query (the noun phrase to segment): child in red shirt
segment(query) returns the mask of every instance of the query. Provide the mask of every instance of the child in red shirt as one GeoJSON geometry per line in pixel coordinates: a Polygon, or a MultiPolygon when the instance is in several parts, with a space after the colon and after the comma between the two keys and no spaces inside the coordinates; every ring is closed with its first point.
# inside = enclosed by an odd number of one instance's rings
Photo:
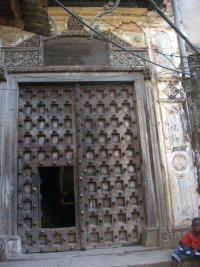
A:
{"type": "Polygon", "coordinates": [[[171,267],[176,267],[181,260],[182,255],[193,256],[199,256],[200,258],[200,218],[194,218],[192,221],[191,230],[190,230],[185,234],[182,237],[176,249],[172,255],[172,260],[171,267]]]}

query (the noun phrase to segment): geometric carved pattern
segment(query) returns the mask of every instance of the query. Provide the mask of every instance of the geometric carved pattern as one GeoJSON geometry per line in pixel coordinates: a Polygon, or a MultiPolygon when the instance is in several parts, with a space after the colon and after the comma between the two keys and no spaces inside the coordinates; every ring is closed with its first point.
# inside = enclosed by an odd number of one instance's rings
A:
{"type": "Polygon", "coordinates": [[[70,30],[79,31],[84,30],[84,25],[79,21],[75,18],[71,16],[70,16],[67,20],[65,24],[67,25],[67,29],[70,30]]]}
{"type": "MultiPolygon", "coordinates": [[[[112,51],[112,58],[111,65],[114,66],[122,66],[126,67],[128,66],[133,68],[136,67],[143,67],[145,66],[145,62],[140,59],[139,59],[135,56],[133,56],[130,54],[126,52],[118,51],[112,51]]],[[[145,57],[145,53],[143,52],[135,52],[134,50],[134,54],[137,54],[139,56],[145,57]]]]}
{"type": "Polygon", "coordinates": [[[17,45],[17,47],[29,48],[38,47],[40,46],[40,40],[41,42],[40,37],[39,35],[33,35],[33,36],[22,42],[17,45]]]}
{"type": "Polygon", "coordinates": [[[82,128],[83,156],[84,182],[86,210],[86,218],[87,240],[90,246],[100,246],[104,245],[138,243],[141,238],[141,225],[144,218],[143,209],[143,196],[141,191],[140,162],[140,143],[138,137],[138,130],[134,97],[134,92],[132,84],[109,84],[103,85],[99,85],[81,86],[81,109],[83,130],[82,128]]]}
{"type": "Polygon", "coordinates": [[[40,65],[39,56],[39,50],[29,50],[25,51],[24,50],[20,51],[6,51],[5,54],[4,62],[7,67],[29,67],[38,66],[40,65]]]}
{"type": "Polygon", "coordinates": [[[135,98],[133,84],[121,84],[108,83],[104,84],[48,84],[24,85],[20,86],[19,108],[18,151],[18,231],[22,239],[23,252],[32,252],[59,251],[75,249],[82,247],[103,246],[140,243],[142,239],[142,230],[144,222],[143,197],[141,182],[140,161],[140,143],[138,130],[135,98]],[[50,167],[53,166],[74,166],[77,174],[75,178],[75,191],[78,196],[76,200],[76,211],[79,215],[75,227],[45,229],[41,228],[40,183],[38,167],[50,167]]]}
{"type": "Polygon", "coordinates": [[[64,229],[41,229],[41,219],[42,215],[40,205],[40,183],[38,167],[65,166],[75,166],[74,123],[73,109],[74,103],[70,86],[62,85],[35,85],[29,86],[24,85],[20,87],[19,110],[19,139],[18,152],[19,156],[18,165],[18,225],[19,233],[22,237],[23,251],[26,252],[53,251],[69,250],[73,248],[79,248],[79,240],[76,226],[64,229]]]}

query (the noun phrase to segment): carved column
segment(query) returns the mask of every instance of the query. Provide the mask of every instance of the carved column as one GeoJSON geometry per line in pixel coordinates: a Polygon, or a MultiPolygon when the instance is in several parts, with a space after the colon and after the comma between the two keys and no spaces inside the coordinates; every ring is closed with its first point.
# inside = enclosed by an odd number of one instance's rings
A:
{"type": "Polygon", "coordinates": [[[0,260],[3,260],[7,257],[21,253],[21,246],[19,237],[17,235],[17,227],[16,223],[17,211],[16,190],[17,176],[17,145],[15,141],[16,139],[17,127],[17,98],[18,94],[16,85],[13,79],[9,76],[5,76],[5,72],[3,76],[4,81],[1,81],[0,82],[0,148],[1,146],[0,153],[0,212],[0,260]],[[6,77],[7,81],[5,81],[6,77]]]}
{"type": "MultiPolygon", "coordinates": [[[[136,85],[135,87],[136,93],[139,118],[140,131],[141,141],[142,154],[143,168],[143,184],[145,200],[145,211],[146,223],[145,234],[146,238],[145,243],[146,246],[158,246],[158,227],[159,223],[158,218],[158,206],[156,189],[154,179],[155,181],[154,172],[154,167],[152,163],[152,150],[157,146],[154,143],[154,148],[152,148],[152,141],[151,137],[154,126],[150,128],[149,126],[152,122],[153,117],[150,118],[149,115],[150,110],[147,104],[147,98],[145,85],[141,78],[141,81],[136,81],[136,85]]],[[[151,99],[149,99],[149,105],[152,105],[151,99]]]]}
{"type": "MultiPolygon", "coordinates": [[[[164,141],[168,173],[168,179],[170,191],[170,195],[172,206],[172,216],[173,224],[172,224],[174,231],[178,231],[178,228],[185,226],[190,226],[192,217],[197,216],[198,212],[196,174],[193,162],[193,153],[191,145],[190,133],[185,94],[180,82],[175,80],[169,82],[160,92],[160,103],[161,107],[164,141]]],[[[160,82],[160,86],[165,83],[160,82]]]]}

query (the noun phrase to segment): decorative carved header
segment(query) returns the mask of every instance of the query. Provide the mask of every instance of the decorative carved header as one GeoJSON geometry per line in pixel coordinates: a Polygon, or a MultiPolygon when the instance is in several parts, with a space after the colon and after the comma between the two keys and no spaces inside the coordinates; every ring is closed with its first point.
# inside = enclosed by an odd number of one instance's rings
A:
{"type": "MultiPolygon", "coordinates": [[[[56,70],[61,66],[67,68],[71,67],[76,66],[76,68],[87,67],[92,67],[93,70],[101,65],[95,64],[97,65],[87,63],[82,65],[74,64],[70,64],[67,60],[65,65],[45,64],[44,60],[45,50],[45,43],[49,41],[50,42],[55,40],[59,41],[61,37],[63,39],[76,37],[76,42],[78,37],[80,37],[82,41],[85,37],[85,42],[89,42],[90,32],[84,31],[77,29],[79,30],[67,30],[63,32],[61,36],[54,36],[47,38],[42,37],[35,35],[19,44],[13,48],[3,48],[3,56],[4,64],[7,68],[12,69],[14,68],[15,70],[20,69],[21,71],[26,70],[30,71],[34,68],[39,70],[52,67],[56,70]]],[[[124,51],[115,47],[113,44],[107,43],[108,61],[100,68],[116,68],[120,71],[121,70],[125,70],[129,71],[131,70],[140,71],[146,69],[146,65],[143,60],[124,51]]],[[[110,32],[104,32],[103,34],[108,37],[108,38],[139,55],[145,57],[146,52],[145,48],[131,46],[129,43],[121,39],[116,35],[110,32]]],[[[98,40],[105,43],[105,41],[98,38],[94,36],[92,42],[95,44],[98,40]]],[[[98,51],[98,46],[94,48],[98,51]]]]}

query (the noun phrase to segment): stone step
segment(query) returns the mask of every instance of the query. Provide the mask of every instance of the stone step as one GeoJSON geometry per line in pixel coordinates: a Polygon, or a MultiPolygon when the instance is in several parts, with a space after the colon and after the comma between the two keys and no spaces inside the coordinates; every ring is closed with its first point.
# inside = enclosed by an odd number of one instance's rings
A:
{"type": "MultiPolygon", "coordinates": [[[[173,249],[146,248],[141,246],[135,247],[131,247],[110,248],[96,249],[92,249],[84,251],[69,251],[63,252],[45,253],[25,254],[17,256],[13,256],[3,262],[0,262],[0,267],[66,267],[170,267],[171,263],[171,254],[173,249]]],[[[200,260],[191,260],[187,257],[177,267],[200,267],[200,260]]]]}

